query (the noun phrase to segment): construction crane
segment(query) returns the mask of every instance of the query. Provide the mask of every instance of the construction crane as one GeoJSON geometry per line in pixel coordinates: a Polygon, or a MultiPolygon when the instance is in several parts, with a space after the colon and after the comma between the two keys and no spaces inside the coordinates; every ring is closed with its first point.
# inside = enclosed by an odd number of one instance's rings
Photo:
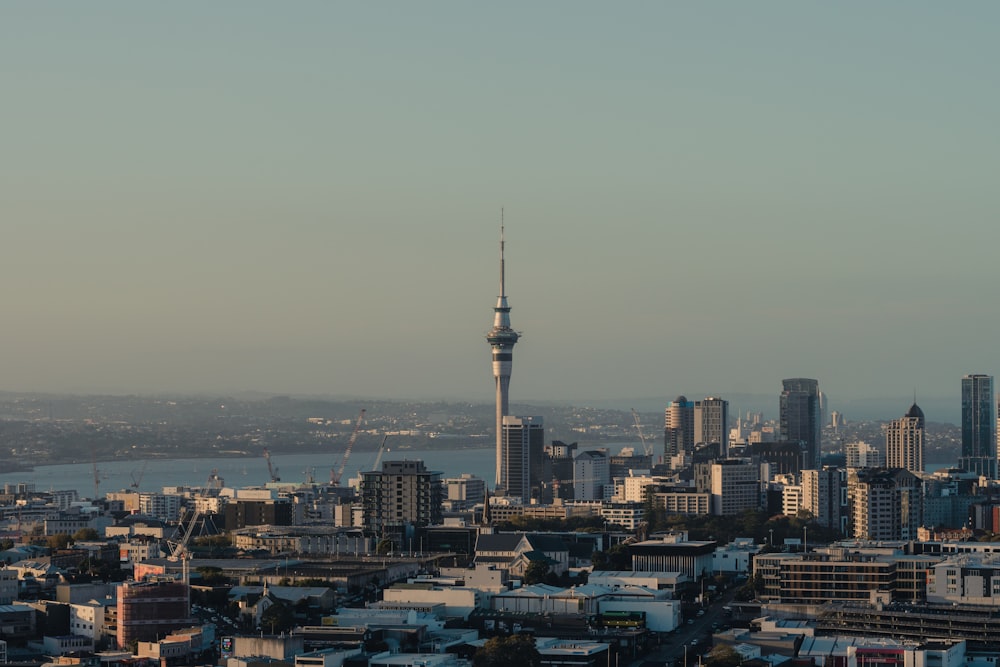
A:
{"type": "Polygon", "coordinates": [[[646,439],[643,433],[639,417],[637,411],[633,408],[631,412],[634,422],[636,428],[646,456],[652,456],[652,445],[647,443],[646,439]]]}
{"type": "Polygon", "coordinates": [[[94,488],[94,500],[95,502],[100,499],[99,488],[101,480],[100,472],[97,465],[96,454],[96,448],[91,449],[94,488]]]}
{"type": "MultiPolygon", "coordinates": [[[[176,561],[180,560],[182,565],[182,581],[185,585],[186,591],[186,597],[187,615],[190,616],[191,607],[190,590],[190,569],[189,562],[191,555],[187,548],[187,546],[198,523],[201,515],[201,511],[196,509],[193,514],[187,527],[182,533],[181,542],[173,543],[168,543],[171,548],[171,552],[167,560],[176,561]]],[[[183,518],[187,511],[183,511],[178,520],[178,525],[179,531],[183,526],[183,518]]]]}
{"type": "Polygon", "coordinates": [[[389,434],[385,434],[377,452],[372,471],[378,471],[385,449],[385,445],[389,434]]]}
{"type": "Polygon", "coordinates": [[[134,471],[131,474],[133,481],[131,485],[130,485],[133,490],[138,491],[142,480],[145,474],[148,463],[148,460],[144,460],[142,467],[137,475],[134,471]]]}
{"type": "Polygon", "coordinates": [[[183,528],[183,521],[187,512],[185,511],[179,518],[178,529],[182,536],[179,542],[174,543],[170,543],[171,549],[170,560],[175,561],[188,557],[188,553],[187,546],[199,521],[201,512],[195,509],[186,528],[183,528]]]}
{"type": "Polygon", "coordinates": [[[354,444],[356,440],[367,409],[362,408],[359,415],[353,431],[347,444],[343,459],[340,464],[337,470],[331,469],[331,476],[330,481],[332,485],[339,485],[341,479],[344,472],[354,444]]]}
{"type": "Polygon", "coordinates": [[[265,447],[263,450],[263,455],[267,463],[268,471],[271,483],[275,483],[280,482],[280,478],[278,475],[278,468],[272,465],[271,458],[269,450],[265,447]]]}

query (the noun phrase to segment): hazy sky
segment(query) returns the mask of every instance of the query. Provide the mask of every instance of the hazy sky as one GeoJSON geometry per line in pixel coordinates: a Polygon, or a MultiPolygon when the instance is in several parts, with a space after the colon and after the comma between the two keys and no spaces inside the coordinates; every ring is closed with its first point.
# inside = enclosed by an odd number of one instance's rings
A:
{"type": "Polygon", "coordinates": [[[856,2],[591,3],[573,2],[79,2],[11,2],[0,7],[0,181],[1,389],[43,391],[259,391],[491,401],[493,389],[486,333],[496,298],[500,207],[506,209],[508,285],[513,325],[525,334],[514,353],[512,400],[570,400],[780,391],[781,377],[814,376],[832,397],[900,396],[902,414],[911,395],[958,395],[961,374],[998,371],[998,230],[1000,6],[994,2],[856,2]]]}

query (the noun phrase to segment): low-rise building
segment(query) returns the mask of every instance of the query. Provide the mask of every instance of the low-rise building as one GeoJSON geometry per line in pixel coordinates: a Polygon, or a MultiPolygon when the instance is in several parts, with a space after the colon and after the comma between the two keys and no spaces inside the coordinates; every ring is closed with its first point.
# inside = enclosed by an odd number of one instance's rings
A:
{"type": "Polygon", "coordinates": [[[629,545],[628,550],[632,558],[633,571],[652,571],[656,572],[673,571],[681,572],[694,580],[712,574],[714,553],[718,543],[714,541],[692,541],[688,539],[687,532],[679,532],[655,537],[649,540],[629,545]]]}

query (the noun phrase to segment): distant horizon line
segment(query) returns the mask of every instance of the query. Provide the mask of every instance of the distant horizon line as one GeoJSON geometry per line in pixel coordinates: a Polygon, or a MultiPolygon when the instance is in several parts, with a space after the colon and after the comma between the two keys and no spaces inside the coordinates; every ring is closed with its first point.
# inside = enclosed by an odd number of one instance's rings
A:
{"type": "MultiPolygon", "coordinates": [[[[394,396],[366,394],[351,394],[332,392],[294,392],[253,389],[179,390],[68,389],[64,390],[17,390],[0,388],[0,395],[44,397],[93,397],[196,398],[205,399],[228,398],[248,398],[259,400],[278,398],[325,400],[344,402],[376,401],[394,403],[416,402],[427,403],[440,402],[458,404],[490,406],[492,396],[485,392],[483,396],[474,398],[442,395],[408,396],[394,396]]],[[[605,409],[651,411],[648,405],[652,403],[665,407],[675,396],[609,397],[526,398],[514,399],[511,403],[523,405],[556,405],[570,407],[601,407],[605,409]]],[[[731,409],[760,411],[753,403],[774,401],[776,412],[779,390],[772,393],[739,391],[735,392],[684,392],[691,396],[714,396],[728,400],[731,409]],[[752,405],[738,405],[741,400],[752,405]]],[[[914,402],[911,394],[873,396],[840,398],[835,403],[855,410],[867,402],[884,406],[888,401],[898,402],[901,413],[914,402]]],[[[957,394],[929,395],[917,398],[917,404],[923,403],[954,402],[956,412],[960,405],[957,394]]],[[[953,423],[943,420],[929,420],[944,423],[953,423]]]]}
{"type": "MultiPolygon", "coordinates": [[[[107,396],[129,396],[133,395],[148,396],[171,395],[196,396],[217,396],[248,394],[257,394],[273,397],[321,397],[354,400],[358,399],[400,401],[416,400],[423,401],[446,401],[460,403],[468,403],[470,399],[444,395],[408,396],[391,397],[386,395],[360,394],[348,394],[336,392],[296,391],[280,391],[257,389],[208,389],[204,390],[186,389],[156,389],[130,390],[118,388],[112,389],[31,389],[27,390],[0,388],[0,394],[34,395],[107,396]]],[[[772,393],[756,391],[710,392],[674,392],[662,395],[664,402],[670,402],[678,395],[713,397],[726,399],[730,396],[761,397],[778,397],[781,392],[777,390],[772,393]]],[[[526,398],[522,402],[563,403],[567,401],[616,402],[660,400],[662,396],[632,396],[623,398],[609,397],[598,397],[558,399],[526,398]]],[[[886,395],[850,397],[845,402],[896,399],[896,395],[886,395]]],[[[922,400],[941,400],[955,398],[955,394],[917,396],[917,404],[922,400]]],[[[912,392],[904,394],[908,403],[913,404],[912,392]]],[[[491,402],[490,396],[485,396],[482,400],[486,405],[491,402]]]]}

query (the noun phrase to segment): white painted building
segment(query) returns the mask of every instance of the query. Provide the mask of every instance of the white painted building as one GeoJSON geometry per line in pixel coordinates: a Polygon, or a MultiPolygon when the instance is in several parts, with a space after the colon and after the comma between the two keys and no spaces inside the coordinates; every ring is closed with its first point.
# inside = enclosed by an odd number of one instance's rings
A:
{"type": "Polygon", "coordinates": [[[645,516],[645,504],[638,502],[620,502],[604,501],[601,506],[600,515],[608,525],[615,525],[620,526],[629,531],[636,530],[644,520],[645,516]]]}
{"type": "Polygon", "coordinates": [[[474,588],[439,586],[416,587],[412,585],[406,586],[390,587],[383,590],[383,601],[387,603],[412,603],[443,604],[445,617],[468,619],[469,615],[477,608],[487,607],[489,598],[486,594],[474,588]]]}
{"type": "Polygon", "coordinates": [[[627,477],[619,478],[621,483],[620,500],[628,502],[644,502],[646,489],[649,486],[654,484],[658,481],[650,476],[629,476],[627,477]]]}
{"type": "Polygon", "coordinates": [[[595,450],[586,450],[578,454],[574,460],[573,469],[574,499],[579,500],[602,500],[605,486],[610,483],[610,470],[608,458],[606,452],[595,450]]]}
{"type": "Polygon", "coordinates": [[[784,485],[782,491],[782,514],[786,516],[795,517],[803,507],[803,489],[801,485],[784,485]]]}
{"type": "Polygon", "coordinates": [[[1000,554],[965,554],[951,557],[944,561],[933,566],[928,572],[926,594],[928,603],[983,605],[995,607],[1000,605],[1000,554]]]}
{"type": "Polygon", "coordinates": [[[670,632],[679,627],[682,621],[681,604],[679,600],[633,598],[610,596],[599,601],[599,612],[603,613],[615,611],[636,612],[641,612],[645,614],[646,628],[655,632],[670,632]]]}
{"type": "Polygon", "coordinates": [[[878,447],[866,442],[860,441],[852,443],[845,444],[846,464],[846,468],[878,468],[885,466],[885,459],[883,453],[878,447]]]}
{"type": "Polygon", "coordinates": [[[677,591],[692,579],[680,572],[626,571],[606,571],[594,570],[588,577],[588,583],[609,588],[613,590],[621,588],[639,586],[647,588],[651,590],[666,591],[673,597],[677,591]]]}
{"type": "Polygon", "coordinates": [[[70,618],[69,622],[71,634],[88,637],[94,642],[99,641],[105,634],[105,605],[95,602],[77,604],[69,604],[69,610],[70,618]]]}
{"type": "Polygon", "coordinates": [[[738,538],[726,545],[718,547],[713,555],[713,574],[750,574],[751,564],[754,557],[760,550],[761,546],[756,544],[752,538],[738,538]]]}
{"type": "Polygon", "coordinates": [[[719,516],[734,515],[746,510],[755,510],[760,508],[761,495],[760,490],[760,472],[758,466],[749,460],[739,459],[725,459],[711,464],[710,469],[711,514],[719,516]]]}

